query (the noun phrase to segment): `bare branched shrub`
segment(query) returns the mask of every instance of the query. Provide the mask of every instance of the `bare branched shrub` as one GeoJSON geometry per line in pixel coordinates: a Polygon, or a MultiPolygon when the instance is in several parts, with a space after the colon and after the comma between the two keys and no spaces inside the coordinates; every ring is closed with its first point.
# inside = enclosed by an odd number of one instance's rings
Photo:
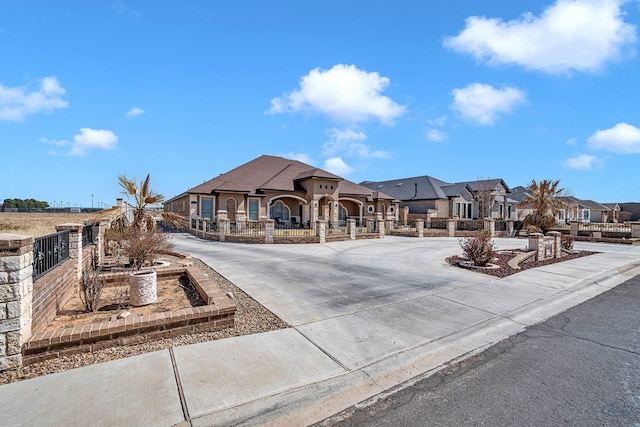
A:
{"type": "Polygon", "coordinates": [[[96,249],[94,248],[91,253],[91,261],[89,271],[83,271],[81,284],[82,288],[82,292],[80,294],[81,301],[82,301],[87,312],[94,312],[98,310],[103,288],[104,288],[104,281],[99,276],[103,268],[98,265],[98,255],[96,249]]]}
{"type": "Polygon", "coordinates": [[[146,264],[151,265],[155,261],[158,254],[173,250],[173,245],[170,241],[168,235],[154,230],[144,230],[133,227],[129,227],[122,232],[121,247],[122,252],[134,269],[138,270],[146,264]]]}
{"type": "Polygon", "coordinates": [[[571,235],[562,235],[561,238],[561,247],[564,249],[569,250],[573,250],[574,247],[575,237],[571,235]]]}
{"type": "Polygon", "coordinates": [[[467,237],[461,240],[460,244],[464,254],[474,265],[484,267],[497,255],[489,234],[485,231],[478,231],[474,237],[467,237]]]}

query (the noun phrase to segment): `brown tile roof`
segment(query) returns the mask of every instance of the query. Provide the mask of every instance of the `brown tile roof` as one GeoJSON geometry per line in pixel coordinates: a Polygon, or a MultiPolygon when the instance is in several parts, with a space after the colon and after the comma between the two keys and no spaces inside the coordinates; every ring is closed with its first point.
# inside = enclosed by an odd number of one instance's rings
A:
{"type": "Polygon", "coordinates": [[[295,186],[296,181],[312,178],[330,179],[338,181],[340,195],[367,196],[376,198],[393,200],[394,198],[383,193],[375,192],[370,189],[342,178],[331,173],[298,161],[270,155],[263,155],[251,161],[235,168],[189,190],[188,193],[203,194],[211,194],[215,192],[238,192],[254,195],[263,190],[269,190],[291,192],[300,189],[295,186]]]}

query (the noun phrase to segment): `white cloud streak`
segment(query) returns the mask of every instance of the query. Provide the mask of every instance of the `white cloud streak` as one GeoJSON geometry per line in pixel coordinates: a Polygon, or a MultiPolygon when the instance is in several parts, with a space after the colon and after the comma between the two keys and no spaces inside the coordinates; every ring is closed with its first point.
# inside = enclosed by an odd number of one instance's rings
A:
{"type": "Polygon", "coordinates": [[[80,134],[74,136],[73,144],[68,154],[71,156],[85,156],[89,150],[97,149],[104,150],[110,150],[115,148],[119,138],[111,130],[96,130],[89,128],[80,128],[80,134]]]}
{"type": "Polygon", "coordinates": [[[43,112],[46,113],[59,109],[68,107],[68,102],[60,98],[67,92],[59,83],[56,77],[50,76],[40,80],[39,89],[30,91],[26,88],[22,87],[9,88],[0,84],[0,120],[13,121],[23,121],[27,116],[43,112]]]}
{"type": "Polygon", "coordinates": [[[144,114],[145,112],[142,108],[136,107],[134,107],[126,113],[125,114],[126,117],[130,117],[130,118],[138,116],[144,114]]]}
{"type": "Polygon", "coordinates": [[[434,142],[441,142],[445,141],[448,137],[446,133],[441,131],[437,129],[431,129],[427,130],[426,135],[427,140],[434,142]]]}
{"type": "Polygon", "coordinates": [[[381,93],[391,84],[389,78],[380,76],[378,72],[367,72],[359,69],[353,65],[337,64],[327,71],[317,68],[311,71],[301,79],[298,89],[271,100],[271,107],[268,113],[273,114],[288,112],[300,112],[322,114],[337,122],[350,123],[360,123],[374,118],[385,124],[391,124],[405,112],[405,108],[381,93]]]}
{"type": "Polygon", "coordinates": [[[570,158],[565,161],[565,166],[571,169],[580,170],[587,170],[592,169],[594,165],[599,159],[595,156],[586,154],[582,154],[575,157],[570,158]]]}
{"type": "Polygon", "coordinates": [[[474,83],[462,88],[452,90],[454,101],[451,108],[458,112],[467,119],[483,125],[490,125],[494,124],[500,114],[510,113],[515,107],[526,102],[526,95],[522,90],[512,87],[496,88],[488,84],[474,83]]]}
{"type": "Polygon", "coordinates": [[[466,19],[466,26],[457,36],[445,38],[444,45],[457,52],[469,54],[480,61],[486,61],[491,65],[515,64],[531,70],[536,70],[548,73],[565,73],[570,71],[591,72],[600,70],[605,63],[623,57],[626,52],[632,50],[636,40],[636,26],[624,22],[621,7],[625,0],[558,0],[538,16],[526,12],[521,18],[505,22],[499,18],[492,18],[473,16],[466,19]]]}
{"type": "Polygon", "coordinates": [[[345,163],[341,157],[334,157],[325,160],[324,165],[324,169],[339,176],[344,176],[351,173],[355,170],[346,163],[345,163]]]}
{"type": "Polygon", "coordinates": [[[603,130],[598,130],[587,139],[589,147],[594,150],[599,150],[625,154],[640,153],[640,128],[626,123],[622,122],[617,124],[612,128],[603,130]]]}

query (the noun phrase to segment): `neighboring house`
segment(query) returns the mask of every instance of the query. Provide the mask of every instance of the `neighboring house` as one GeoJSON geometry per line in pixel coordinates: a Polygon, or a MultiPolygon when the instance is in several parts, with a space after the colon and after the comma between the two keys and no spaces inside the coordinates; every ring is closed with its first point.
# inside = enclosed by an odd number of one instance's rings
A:
{"type": "Polygon", "coordinates": [[[621,206],[617,203],[603,203],[603,205],[609,209],[610,213],[609,218],[609,222],[613,222],[616,223],[620,221],[620,216],[621,206]]]}
{"type": "Polygon", "coordinates": [[[562,214],[558,218],[558,222],[568,222],[575,221],[584,222],[605,223],[609,221],[610,210],[609,208],[601,204],[591,200],[584,200],[576,198],[572,196],[562,197],[560,198],[568,205],[562,210],[562,214]]]}
{"type": "Polygon", "coordinates": [[[627,202],[629,203],[618,203],[620,207],[619,218],[620,216],[620,221],[640,221],[640,203],[627,202]]]}
{"type": "Polygon", "coordinates": [[[366,181],[360,184],[374,190],[383,191],[401,201],[400,207],[409,207],[409,213],[416,214],[429,214],[435,217],[458,217],[464,219],[479,218],[481,210],[494,218],[515,218],[515,202],[508,197],[509,189],[502,179],[483,180],[453,183],[448,183],[429,176],[412,177],[378,182],[366,181]]]}
{"type": "Polygon", "coordinates": [[[381,213],[383,217],[397,219],[399,201],[381,191],[374,191],[323,170],[298,161],[267,155],[263,155],[228,172],[224,173],[165,202],[164,207],[166,211],[178,213],[190,218],[207,218],[211,220],[225,218],[231,221],[257,221],[269,218],[281,223],[293,225],[311,224],[318,220],[337,221],[353,218],[361,221],[366,217],[370,217],[377,213],[381,213]]]}

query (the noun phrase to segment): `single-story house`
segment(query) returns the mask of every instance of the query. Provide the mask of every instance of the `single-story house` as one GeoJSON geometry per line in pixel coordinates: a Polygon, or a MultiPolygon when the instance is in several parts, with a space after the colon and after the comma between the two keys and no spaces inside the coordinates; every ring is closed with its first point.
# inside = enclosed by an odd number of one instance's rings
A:
{"type": "Polygon", "coordinates": [[[565,201],[567,205],[562,211],[561,215],[558,219],[559,222],[566,222],[577,221],[584,222],[605,223],[609,221],[611,211],[608,207],[594,201],[581,199],[571,196],[561,197],[561,199],[565,201]]]}
{"type": "Polygon", "coordinates": [[[164,205],[165,211],[178,213],[191,219],[196,218],[215,220],[224,218],[230,221],[259,221],[265,219],[273,219],[282,224],[293,225],[303,225],[312,224],[319,220],[337,222],[351,218],[361,221],[367,217],[372,217],[380,213],[384,219],[398,219],[398,206],[400,201],[384,193],[352,182],[329,172],[298,161],[270,155],[263,155],[253,160],[188,190],[181,194],[166,201],[164,205]]]}
{"type": "Polygon", "coordinates": [[[463,219],[470,219],[484,217],[515,219],[515,206],[516,202],[508,197],[510,190],[502,179],[481,180],[452,183],[445,182],[430,176],[421,176],[383,181],[363,181],[361,185],[384,192],[401,201],[400,208],[409,207],[409,214],[429,214],[433,217],[457,217],[463,219]]]}

